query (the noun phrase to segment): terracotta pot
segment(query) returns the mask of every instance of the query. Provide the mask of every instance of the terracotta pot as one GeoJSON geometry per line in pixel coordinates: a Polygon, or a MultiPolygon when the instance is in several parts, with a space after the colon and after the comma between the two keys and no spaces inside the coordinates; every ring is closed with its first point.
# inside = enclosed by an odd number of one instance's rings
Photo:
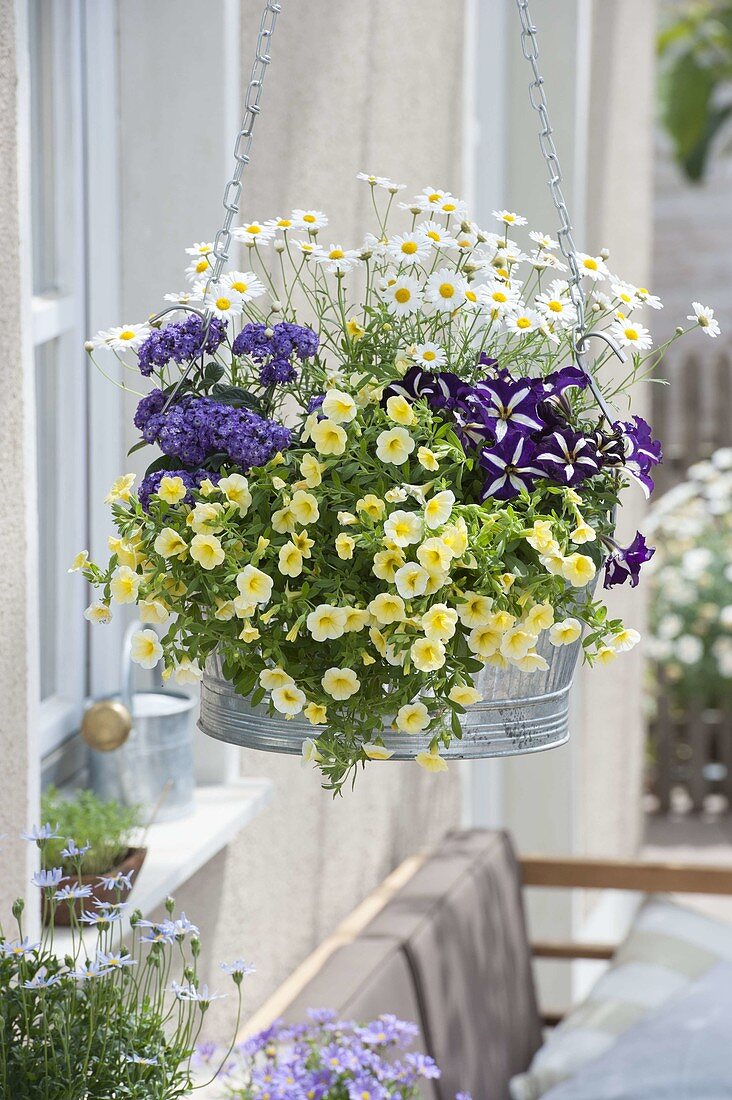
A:
{"type": "MultiPolygon", "coordinates": [[[[81,883],[79,884],[92,886],[92,892],[88,897],[58,903],[55,910],[54,922],[56,926],[70,926],[72,913],[74,910],[78,919],[85,909],[93,909],[95,901],[114,902],[117,898],[118,891],[108,892],[99,881],[101,874],[93,875],[84,875],[76,879],[70,877],[63,880],[61,886],[81,883]]],[[[125,901],[134,885],[147,853],[147,848],[130,848],[122,860],[104,874],[110,876],[120,872],[126,874],[130,871],[134,871],[131,888],[122,887],[118,900],[125,901]]],[[[48,922],[50,913],[44,899],[44,921],[48,922]]]]}

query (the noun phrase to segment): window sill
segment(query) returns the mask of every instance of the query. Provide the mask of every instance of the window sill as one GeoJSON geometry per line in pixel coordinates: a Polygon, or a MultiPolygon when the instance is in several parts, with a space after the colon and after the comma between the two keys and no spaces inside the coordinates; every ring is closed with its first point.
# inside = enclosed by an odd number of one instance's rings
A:
{"type": "MultiPolygon", "coordinates": [[[[147,857],[129,898],[128,914],[139,908],[145,917],[227,846],[238,833],[265,810],[271,800],[272,786],[268,780],[243,778],[233,783],[199,786],[196,790],[195,809],[188,817],[152,825],[146,837],[147,857]]],[[[54,938],[54,949],[60,957],[72,949],[71,930],[57,929],[54,938]]],[[[96,932],[90,929],[90,949],[96,939],[96,932]]],[[[128,921],[122,923],[123,934],[129,930],[128,921]]]]}

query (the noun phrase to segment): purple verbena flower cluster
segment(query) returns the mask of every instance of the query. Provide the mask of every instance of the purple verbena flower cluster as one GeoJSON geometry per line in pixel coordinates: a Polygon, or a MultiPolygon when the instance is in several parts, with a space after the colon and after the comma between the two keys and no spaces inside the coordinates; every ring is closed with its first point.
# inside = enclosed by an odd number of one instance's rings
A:
{"type": "Polygon", "coordinates": [[[215,454],[223,454],[236,466],[242,470],[264,465],[279,451],[287,448],[291,441],[291,431],[278,422],[262,418],[248,409],[236,408],[207,397],[185,395],[177,401],[164,413],[165,396],[160,390],[154,390],[139,402],[135,417],[135,423],[147,443],[157,443],[164,454],[179,458],[185,466],[193,468],[201,466],[215,454]]]}
{"type": "Polygon", "coordinates": [[[234,341],[232,348],[233,354],[238,356],[247,355],[260,365],[260,382],[266,386],[287,383],[295,380],[298,374],[292,358],[302,362],[316,355],[319,344],[318,336],[312,329],[289,322],[280,322],[271,327],[259,322],[245,325],[234,341]]]}
{"type": "Polygon", "coordinates": [[[333,1011],[312,1010],[307,1023],[299,1025],[276,1024],[236,1047],[233,1061],[226,1071],[229,1085],[235,1093],[253,1100],[323,1100],[365,1100],[416,1099],[420,1094],[420,1082],[439,1077],[440,1071],[430,1056],[408,1050],[419,1032],[416,1025],[399,1021],[394,1015],[384,1015],[365,1025],[339,1021],[333,1011]]]}
{"type": "MultiPolygon", "coordinates": [[[[190,361],[202,353],[202,319],[196,315],[191,315],[183,321],[171,323],[158,330],[154,330],[141,345],[138,352],[138,362],[141,375],[150,376],[155,368],[162,368],[172,361],[178,364],[190,361]]],[[[212,318],[209,325],[204,350],[209,354],[214,354],[226,336],[226,322],[216,318],[212,318]]]]}

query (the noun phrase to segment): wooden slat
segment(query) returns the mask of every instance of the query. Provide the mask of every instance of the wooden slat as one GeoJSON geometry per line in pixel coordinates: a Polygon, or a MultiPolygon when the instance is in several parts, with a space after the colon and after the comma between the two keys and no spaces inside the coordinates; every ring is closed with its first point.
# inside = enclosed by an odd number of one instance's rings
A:
{"type": "Polygon", "coordinates": [[[656,757],[654,791],[658,799],[660,812],[668,814],[671,804],[671,795],[676,743],[675,728],[669,706],[669,697],[663,665],[657,665],[655,670],[658,682],[658,699],[653,741],[656,757]]]}
{"type": "Polygon", "coordinates": [[[704,773],[705,767],[709,759],[710,733],[709,728],[706,722],[701,702],[692,699],[688,707],[687,718],[687,731],[688,741],[691,752],[689,763],[690,772],[687,785],[694,812],[701,812],[704,807],[704,801],[707,790],[707,783],[704,773]]]}
{"type": "Polygon", "coordinates": [[[611,959],[615,952],[616,948],[613,944],[585,943],[577,941],[565,942],[535,941],[530,946],[532,956],[536,958],[565,960],[582,959],[605,960],[611,959]]]}
{"type": "Polygon", "coordinates": [[[559,858],[527,855],[519,860],[524,885],[545,887],[631,890],[645,893],[654,892],[669,892],[732,895],[732,867],[699,866],[671,863],[584,858],[559,858]]]}

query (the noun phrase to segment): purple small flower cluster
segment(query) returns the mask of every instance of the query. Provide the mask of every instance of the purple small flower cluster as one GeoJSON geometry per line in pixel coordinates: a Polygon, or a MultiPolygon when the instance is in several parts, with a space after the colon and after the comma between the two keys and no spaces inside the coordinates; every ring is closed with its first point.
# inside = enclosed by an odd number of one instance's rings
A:
{"type": "MultiPolygon", "coordinates": [[[[196,315],[191,315],[183,321],[171,323],[158,330],[154,330],[141,345],[138,352],[138,362],[141,375],[150,376],[155,368],[161,369],[173,360],[178,364],[190,361],[201,354],[202,332],[202,319],[196,315]]],[[[226,336],[226,322],[212,317],[209,326],[204,350],[209,354],[214,354],[226,336]]]]}
{"type": "Polygon", "coordinates": [[[210,398],[186,395],[177,401],[164,413],[165,396],[160,390],[155,390],[140,401],[135,416],[135,423],[147,443],[157,443],[164,454],[178,458],[187,466],[193,468],[201,466],[214,454],[224,454],[241,470],[264,465],[279,451],[287,448],[291,441],[291,431],[278,422],[263,418],[247,409],[235,408],[210,398]]]}
{"type": "Polygon", "coordinates": [[[181,477],[188,491],[182,502],[189,504],[193,503],[193,490],[198,488],[204,479],[210,478],[215,484],[218,480],[218,474],[202,469],[191,471],[183,469],[165,469],[155,471],[144,478],[139,486],[138,497],[143,510],[148,511],[151,496],[157,493],[162,477],[181,477]]]}
{"type": "Polygon", "coordinates": [[[235,356],[247,355],[260,364],[260,382],[265,386],[287,383],[296,380],[297,370],[292,361],[293,357],[300,362],[315,356],[319,345],[318,336],[312,329],[289,322],[280,322],[271,327],[259,322],[245,325],[234,341],[232,349],[235,356]]]}
{"type": "MultiPolygon", "coordinates": [[[[440,1071],[431,1057],[407,1050],[419,1033],[416,1025],[399,1021],[394,1015],[384,1015],[366,1025],[338,1021],[335,1013],[327,1010],[314,1010],[309,1013],[309,1022],[301,1025],[285,1025],[279,1022],[236,1048],[234,1059],[226,1071],[232,1089],[238,1089],[241,1080],[243,1091],[252,1100],[296,1100],[339,1100],[346,1097],[350,1100],[415,1100],[420,1094],[420,1082],[440,1077],[440,1071]]],[[[466,1093],[462,1100],[470,1100],[466,1093]]]]}

